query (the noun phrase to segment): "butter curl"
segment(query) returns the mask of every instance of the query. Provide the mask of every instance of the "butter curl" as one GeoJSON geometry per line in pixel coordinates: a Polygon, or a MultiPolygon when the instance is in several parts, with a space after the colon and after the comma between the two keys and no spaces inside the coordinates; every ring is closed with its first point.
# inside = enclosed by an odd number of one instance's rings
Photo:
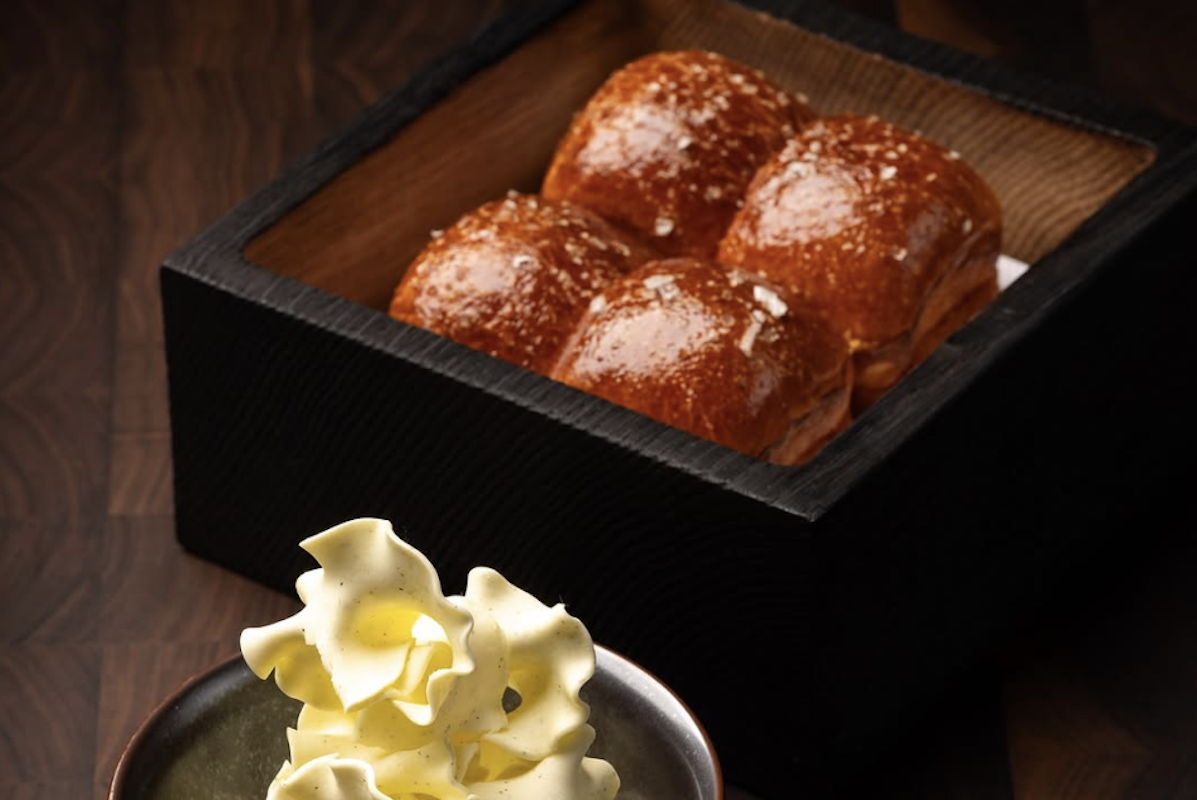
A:
{"type": "Polygon", "coordinates": [[[579,692],[595,671],[594,645],[585,627],[560,604],[548,607],[489,568],[472,569],[464,595],[445,597],[433,566],[420,552],[399,538],[387,520],[358,519],[337,526],[300,543],[321,565],[299,577],[296,587],[305,608],[285,621],[243,631],[240,644],[247,664],[263,680],[273,672],[280,689],[305,703],[293,728],[287,732],[291,758],[282,765],[269,790],[268,800],[485,800],[524,796],[555,800],[610,800],[618,790],[619,778],[609,763],[586,755],[595,735],[579,692]]]}

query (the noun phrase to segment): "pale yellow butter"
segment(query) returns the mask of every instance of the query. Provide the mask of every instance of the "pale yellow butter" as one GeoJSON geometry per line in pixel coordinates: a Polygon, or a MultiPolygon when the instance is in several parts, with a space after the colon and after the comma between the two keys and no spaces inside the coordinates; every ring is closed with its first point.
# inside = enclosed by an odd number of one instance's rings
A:
{"type": "Polygon", "coordinates": [[[387,520],[358,519],[339,525],[300,543],[321,566],[302,575],[295,586],[305,607],[292,618],[241,633],[241,649],[248,666],[262,679],[273,673],[281,690],[305,703],[295,727],[287,732],[291,752],[269,789],[268,800],[507,800],[524,797],[546,800],[611,800],[620,782],[610,763],[585,755],[595,736],[579,692],[595,671],[594,645],[585,627],[559,604],[549,608],[487,567],[471,570],[464,595],[445,597],[436,571],[423,554],[398,538],[387,520]],[[504,695],[519,697],[515,709],[505,711],[504,695]]]}

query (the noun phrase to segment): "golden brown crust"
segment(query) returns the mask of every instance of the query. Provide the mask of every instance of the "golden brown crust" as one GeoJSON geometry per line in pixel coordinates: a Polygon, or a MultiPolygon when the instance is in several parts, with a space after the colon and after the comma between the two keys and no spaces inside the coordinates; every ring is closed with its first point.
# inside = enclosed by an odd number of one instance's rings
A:
{"type": "MultiPolygon", "coordinates": [[[[842,399],[851,386],[851,363],[845,342],[816,316],[789,299],[783,290],[755,275],[725,269],[707,260],[674,258],[649,263],[603,290],[592,302],[552,374],[556,379],[691,433],[760,458],[799,430],[799,420],[820,409],[820,430],[801,430],[805,443],[816,447],[842,426],[848,402],[827,409],[825,399],[839,392],[842,399]]],[[[814,451],[795,442],[776,451],[788,463],[798,463],[814,451]]]]}
{"type": "Polygon", "coordinates": [[[560,142],[543,183],[544,196],[574,201],[641,235],[664,254],[713,257],[722,233],[730,222],[753,174],[813,112],[758,72],[718,54],[701,51],[660,52],[640,58],[610,76],[578,114],[560,142]]]}
{"type": "Polygon", "coordinates": [[[653,256],[647,248],[619,232],[596,215],[575,206],[530,195],[511,193],[508,197],[492,201],[464,215],[452,227],[435,237],[410,265],[395,291],[389,310],[391,317],[432,331],[483,352],[546,374],[592,296],[608,283],[653,256]]]}
{"type": "MultiPolygon", "coordinates": [[[[845,429],[852,421],[851,401],[853,389],[850,381],[846,381],[844,387],[829,392],[806,414],[793,422],[786,434],[766,451],[763,456],[768,461],[783,465],[795,465],[803,463],[812,457],[833,438],[845,429]]],[[[844,366],[847,373],[853,369],[850,361],[844,366]]]]}
{"type": "Polygon", "coordinates": [[[744,203],[719,247],[720,261],[767,276],[818,307],[858,354],[875,353],[858,361],[858,391],[871,386],[882,391],[909,368],[918,345],[911,338],[931,297],[937,295],[934,327],[939,334],[948,335],[940,320],[967,320],[947,311],[983,284],[996,286],[996,260],[1000,250],[1001,214],[997,200],[983,181],[959,156],[910,131],[875,118],[846,115],[811,121],[757,174],[747,192],[744,203]],[[946,279],[967,264],[971,267],[969,282],[946,279]]]}
{"type": "Polygon", "coordinates": [[[944,276],[943,280],[932,290],[912,330],[882,346],[855,351],[856,380],[853,401],[854,412],[858,414],[874,402],[909,370],[925,358],[955,331],[966,323],[999,293],[998,282],[992,263],[984,259],[969,262],[944,276]]]}
{"type": "Polygon", "coordinates": [[[996,272],[988,260],[983,259],[970,262],[950,273],[941,284],[942,289],[932,294],[920,317],[914,334],[912,359],[915,364],[924,359],[955,331],[964,325],[1000,293],[996,272]]]}

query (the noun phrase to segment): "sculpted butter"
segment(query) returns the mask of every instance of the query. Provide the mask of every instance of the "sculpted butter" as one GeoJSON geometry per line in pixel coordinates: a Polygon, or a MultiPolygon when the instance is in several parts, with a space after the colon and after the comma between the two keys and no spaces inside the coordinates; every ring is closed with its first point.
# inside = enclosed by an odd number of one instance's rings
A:
{"type": "Polygon", "coordinates": [[[268,789],[268,800],[603,800],[615,797],[620,782],[610,763],[586,755],[595,735],[579,692],[595,671],[594,645],[585,627],[559,604],[549,608],[487,567],[471,570],[464,595],[444,596],[436,571],[424,555],[397,537],[385,520],[359,519],[335,527],[300,543],[321,565],[299,577],[295,587],[305,607],[289,619],[241,633],[241,649],[248,666],[262,679],[272,674],[283,692],[305,703],[294,728],[287,731],[291,754],[268,789]]]}

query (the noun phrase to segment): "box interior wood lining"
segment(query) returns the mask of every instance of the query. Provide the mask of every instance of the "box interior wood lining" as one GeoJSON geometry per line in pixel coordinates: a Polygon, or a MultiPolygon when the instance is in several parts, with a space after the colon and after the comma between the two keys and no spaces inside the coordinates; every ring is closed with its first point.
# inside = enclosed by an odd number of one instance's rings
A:
{"type": "Polygon", "coordinates": [[[486,68],[251,241],[245,251],[248,261],[352,301],[383,311],[406,266],[426,243],[431,230],[447,228],[462,213],[511,189],[535,192],[556,144],[576,111],[610,73],[638,55],[656,50],[709,48],[760,69],[781,85],[806,97],[817,112],[873,114],[923,133],[959,153],[988,180],[1004,206],[1006,254],[1032,264],[1059,244],[1154,159],[1151,147],[1025,111],[965,87],[737,5],[711,0],[623,0],[613,3],[594,0],[547,27],[506,58],[486,68]]]}

